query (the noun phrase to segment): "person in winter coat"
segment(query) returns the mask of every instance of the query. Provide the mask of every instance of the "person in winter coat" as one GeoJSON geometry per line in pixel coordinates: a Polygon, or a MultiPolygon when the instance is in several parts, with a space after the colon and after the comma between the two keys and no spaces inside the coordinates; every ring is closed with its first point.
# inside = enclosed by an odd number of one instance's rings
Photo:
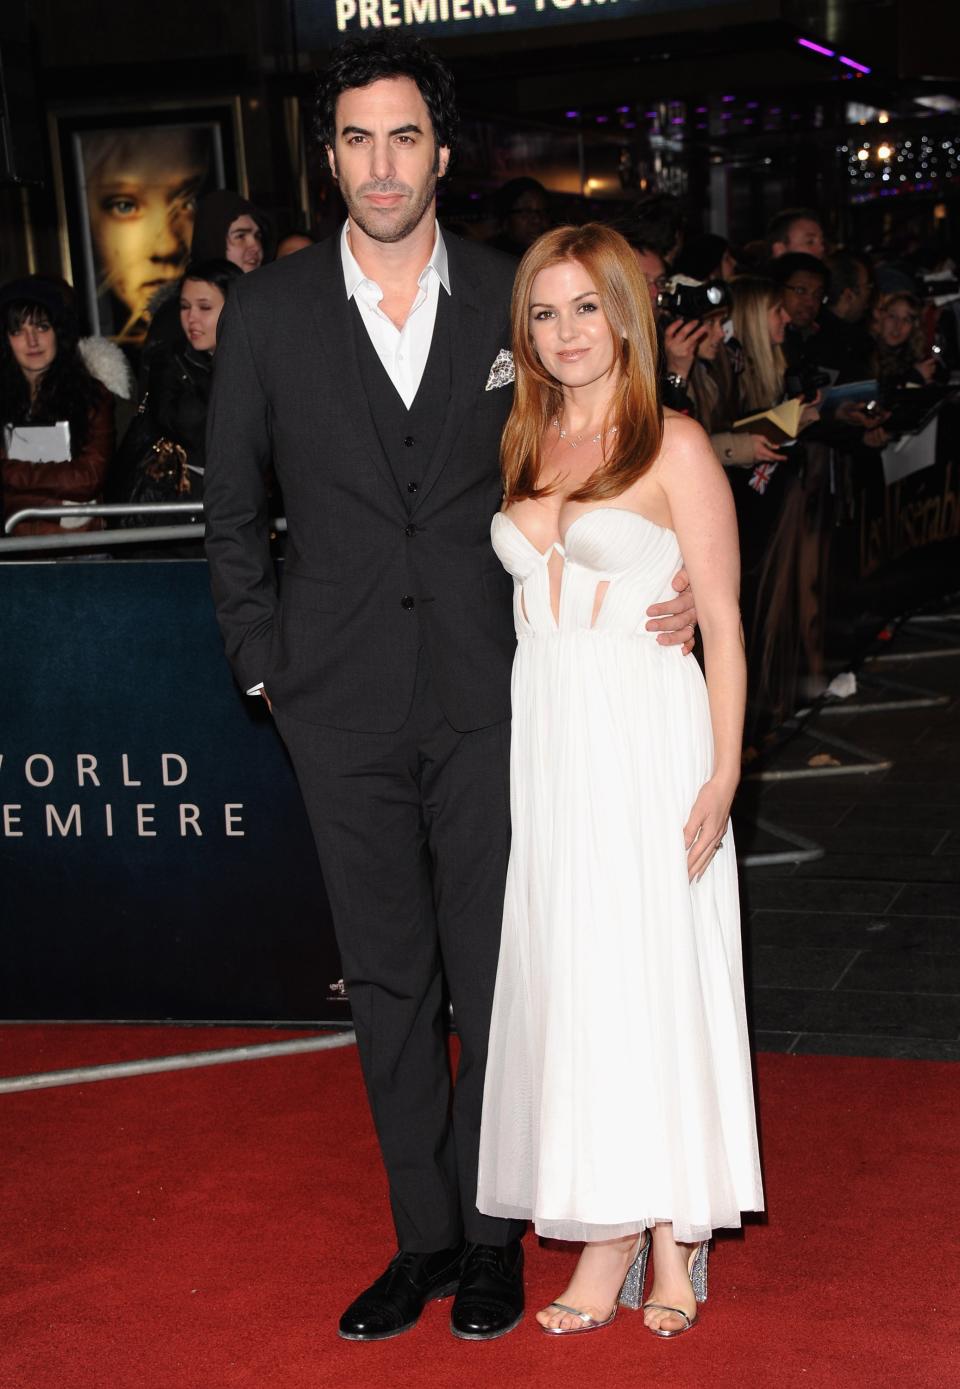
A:
{"type": "MultiPolygon", "coordinates": [[[[8,284],[0,293],[0,425],[4,426],[1,468],[4,519],[21,509],[100,500],[114,450],[114,412],[111,392],[90,372],[78,348],[78,326],[72,311],[52,282],[35,275],[8,284]],[[17,456],[15,435],[9,438],[10,430],[25,426],[52,425],[63,422],[69,425],[70,457],[63,461],[37,462],[17,456]]],[[[57,533],[61,531],[102,529],[102,521],[65,518],[25,520],[16,527],[16,535],[57,533]]]]}
{"type": "Polygon", "coordinates": [[[156,373],[150,399],[150,411],[158,435],[183,449],[185,469],[178,483],[178,499],[193,500],[202,497],[205,460],[205,429],[218,322],[232,282],[242,277],[235,263],[221,259],[189,263],[181,283],[178,301],[180,326],[184,337],[184,347],[167,355],[162,369],[156,373]]]}
{"type": "MultiPolygon", "coordinates": [[[[243,276],[235,264],[220,259],[190,263],[180,283],[177,304],[183,345],[165,352],[153,365],[150,390],[121,442],[111,483],[111,500],[135,505],[174,502],[200,502],[203,495],[206,420],[219,318],[232,284],[243,276]]],[[[119,521],[121,526],[150,524],[149,513],[136,512],[119,521]]]]}

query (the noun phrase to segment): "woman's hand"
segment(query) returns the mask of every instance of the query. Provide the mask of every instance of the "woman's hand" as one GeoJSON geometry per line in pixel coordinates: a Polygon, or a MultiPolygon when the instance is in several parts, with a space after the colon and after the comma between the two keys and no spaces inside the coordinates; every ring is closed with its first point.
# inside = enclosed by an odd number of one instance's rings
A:
{"type": "Polygon", "coordinates": [[[711,778],[700,790],[683,831],[685,848],[687,849],[688,879],[699,881],[722,842],[729,825],[730,810],[737,783],[724,782],[717,778],[711,778]]]}
{"type": "MultiPolygon", "coordinates": [[[[820,411],[816,402],[812,402],[803,407],[800,416],[800,429],[803,430],[820,419],[820,411]]],[[[816,401],[819,401],[819,393],[816,401]]]]}
{"type": "Polygon", "coordinates": [[[914,369],[922,378],[925,382],[930,383],[934,378],[936,371],[936,360],[932,355],[926,359],[918,362],[914,364],[914,369]]]}
{"type": "Polygon", "coordinates": [[[767,461],[785,461],[786,454],[778,452],[775,447],[765,436],[758,434],[747,435],[751,441],[753,450],[752,460],[754,464],[767,461]]]}
{"type": "Polygon", "coordinates": [[[688,378],[700,344],[708,329],[698,320],[686,321],[678,318],[668,325],[663,334],[664,352],[668,373],[688,378]]]}

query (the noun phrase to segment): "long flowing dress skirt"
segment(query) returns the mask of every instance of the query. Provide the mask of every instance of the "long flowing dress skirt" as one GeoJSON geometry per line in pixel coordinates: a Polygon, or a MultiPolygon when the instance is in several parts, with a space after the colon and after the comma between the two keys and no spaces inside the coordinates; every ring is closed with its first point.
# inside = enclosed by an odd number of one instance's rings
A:
{"type": "Polygon", "coordinates": [[[486,1079],[477,1206],[486,1214],[532,1219],[539,1234],[568,1240],[607,1239],[671,1220],[677,1240],[698,1242],[718,1227],[740,1225],[740,1211],[763,1208],[744,997],[735,852],[730,833],[699,883],[688,883],[683,828],[699,790],[712,773],[713,741],[705,683],[696,661],[644,631],[646,606],[666,597],[681,559],[674,534],[631,511],[606,506],[581,515],[566,537],[559,616],[551,608],[547,562],[505,515],[494,519],[494,547],[514,577],[518,647],[513,676],[511,795],[513,835],[486,1079]],[[594,609],[598,582],[605,585],[598,615],[594,609]]]}

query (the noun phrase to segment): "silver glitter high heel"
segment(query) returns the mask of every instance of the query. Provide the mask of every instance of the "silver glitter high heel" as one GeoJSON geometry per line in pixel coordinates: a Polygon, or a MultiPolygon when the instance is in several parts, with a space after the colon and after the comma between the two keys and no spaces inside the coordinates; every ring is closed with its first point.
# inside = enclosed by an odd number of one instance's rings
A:
{"type": "Polygon", "coordinates": [[[651,1240],[648,1230],[641,1238],[641,1243],[636,1256],[628,1271],[612,1311],[607,1318],[600,1320],[593,1318],[590,1314],[554,1301],[547,1306],[579,1318],[581,1325],[569,1328],[540,1326],[541,1331],[551,1335],[568,1335],[581,1334],[602,1329],[610,1325],[613,1321],[621,1304],[633,1310],[640,1309],[651,1240]]]}
{"type": "Polygon", "coordinates": [[[639,1310],[641,1306],[648,1259],[651,1243],[650,1230],[646,1231],[636,1257],[628,1272],[617,1302],[632,1310],[639,1310]]]}
{"type": "MultiPolygon", "coordinates": [[[[702,1241],[693,1252],[688,1263],[688,1272],[697,1305],[707,1301],[709,1241],[702,1241]]],[[[692,1329],[699,1319],[696,1311],[692,1318],[681,1309],[654,1302],[643,1303],[644,1309],[652,1308],[676,1315],[683,1320],[684,1325],[679,1328],[671,1330],[650,1327],[646,1328],[654,1335],[664,1339],[676,1337],[692,1329]]]]}

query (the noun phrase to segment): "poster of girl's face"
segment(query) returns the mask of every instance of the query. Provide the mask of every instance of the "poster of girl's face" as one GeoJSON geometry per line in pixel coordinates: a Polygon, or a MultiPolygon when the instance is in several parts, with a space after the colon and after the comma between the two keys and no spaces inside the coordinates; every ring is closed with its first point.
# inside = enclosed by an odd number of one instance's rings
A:
{"type": "Polygon", "coordinates": [[[143,339],[153,311],[183,271],[189,256],[197,199],[210,190],[226,186],[231,173],[236,180],[236,159],[229,124],[221,113],[207,120],[165,112],[162,116],[81,118],[61,122],[60,153],[64,163],[63,190],[74,284],[91,331],[134,345],[143,339]]]}

